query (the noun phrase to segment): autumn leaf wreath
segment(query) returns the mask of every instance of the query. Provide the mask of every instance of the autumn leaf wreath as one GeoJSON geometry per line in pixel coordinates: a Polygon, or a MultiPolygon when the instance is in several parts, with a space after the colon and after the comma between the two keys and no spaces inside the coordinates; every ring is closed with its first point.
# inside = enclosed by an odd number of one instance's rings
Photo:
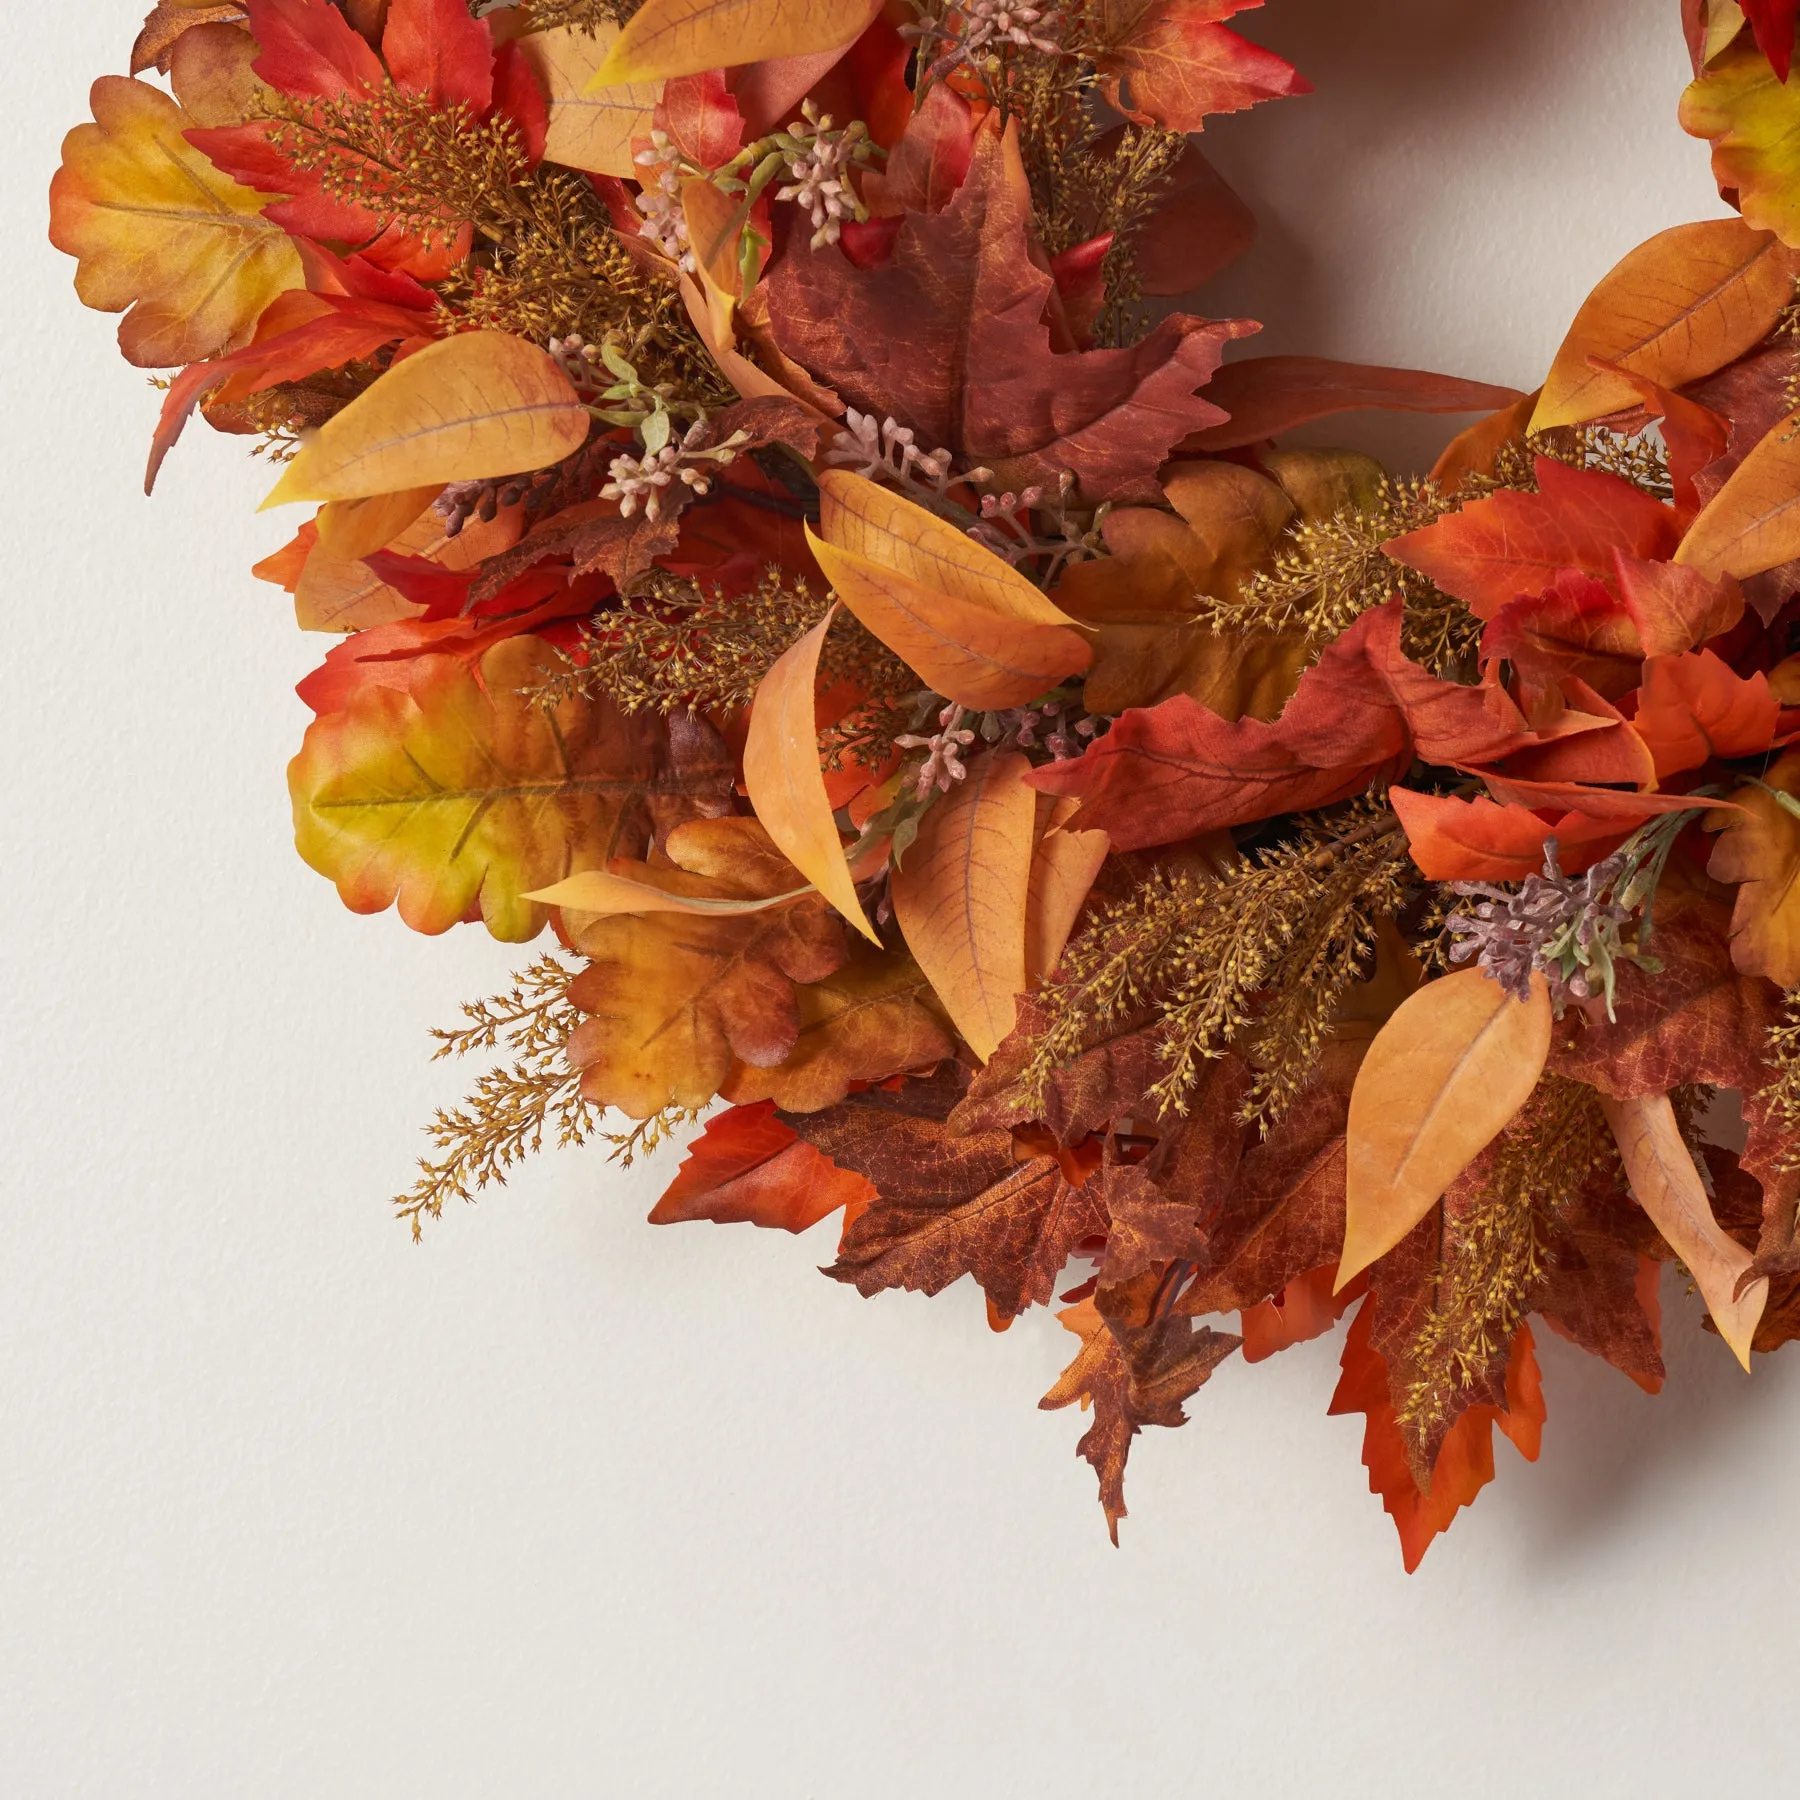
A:
{"type": "Polygon", "coordinates": [[[1412,1564],[1492,1474],[1494,1427],[1535,1458],[1544,1417],[1532,1319],[1658,1388],[1660,1265],[1677,1261],[1740,1361],[1800,1334],[1800,308],[1800,82],[1789,82],[1797,0],[1683,0],[1694,78],[1681,103],[1733,214],[1662,233],[1624,259],[1582,307],[1539,392],[1302,357],[1222,357],[1253,325],[1170,310],[1248,245],[1252,221],[1191,140],[1208,116],[1308,90],[1295,70],[1227,25],[1237,0],[160,0],[121,75],[100,78],[52,188],[52,234],[133,364],[169,370],[150,479],[196,411],[282,465],[272,501],[319,503],[291,543],[257,568],[333,646],[298,691],[315,716],[289,772],[299,853],[356,910],[558,944],[440,1040],[442,1053],[496,1052],[399,1207],[416,1229],[541,1145],[605,1138],[626,1158],[706,1115],[654,1218],[807,1229],[842,1214],[833,1277],[867,1294],[977,1282],[995,1329],[1055,1298],[1080,1348],[1042,1405],[1092,1408],[1082,1442],[1115,1537],[1132,1437],[1168,1425],[1233,1349],[1253,1362],[1353,1315],[1332,1410],[1366,1414],[1365,1461],[1412,1564]],[[1424,478],[1392,475],[1359,451],[1283,447],[1294,427],[1372,407],[1479,415],[1424,478]]]}

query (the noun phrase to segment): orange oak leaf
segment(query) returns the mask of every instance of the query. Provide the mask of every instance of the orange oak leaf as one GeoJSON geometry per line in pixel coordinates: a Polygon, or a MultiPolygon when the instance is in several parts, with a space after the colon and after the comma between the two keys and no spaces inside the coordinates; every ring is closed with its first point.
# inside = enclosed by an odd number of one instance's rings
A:
{"type": "Polygon", "coordinates": [[[1043,316],[1054,281],[1031,260],[1031,202],[1014,130],[996,124],[977,132],[969,175],[942,213],[905,215],[889,263],[856,269],[837,246],[791,246],[767,283],[774,336],[780,349],[856,407],[912,428],[922,445],[946,447],[1016,488],[1038,481],[1054,490],[1063,471],[1073,473],[1088,501],[1155,500],[1155,471],[1182,437],[1222,415],[1196,392],[1216,370],[1224,343],[1252,328],[1242,322],[1211,323],[1175,314],[1130,348],[1053,353],[1043,316]],[[892,355],[896,341],[908,345],[904,358],[892,355]]]}
{"type": "Polygon", "coordinates": [[[461,333],[430,345],[394,366],[325,425],[288,465],[264,507],[300,500],[348,500],[436,482],[480,479],[545,468],[580,448],[590,432],[590,416],[560,366],[538,346],[504,332],[461,333]]]}
{"type": "Polygon", "coordinates": [[[1721,190],[1734,192],[1738,209],[1749,226],[1774,232],[1786,245],[1800,244],[1800,182],[1796,182],[1795,132],[1800,123],[1800,93],[1778,75],[1753,41],[1741,38],[1712,60],[1682,96],[1678,119],[1687,133],[1712,141],[1712,172],[1721,190]]]}
{"type": "Polygon", "coordinates": [[[1636,627],[1645,655],[1678,656],[1730,630],[1744,614],[1743,589],[1730,576],[1712,580],[1700,571],[1675,562],[1646,562],[1615,552],[1615,568],[1620,598],[1636,627]]]}
{"type": "Polygon", "coordinates": [[[1800,985],[1800,816],[1783,801],[1800,801],[1800,752],[1789,751],[1757,783],[1740,786],[1732,796],[1741,810],[1733,814],[1716,814],[1708,827],[1721,832],[1707,866],[1713,879],[1738,885],[1730,924],[1731,960],[1743,974],[1765,976],[1785,989],[1800,985]]]}
{"type": "Polygon", "coordinates": [[[1208,386],[1208,398],[1229,413],[1229,421],[1194,432],[1180,447],[1183,454],[1212,453],[1255,444],[1320,419],[1351,411],[1380,410],[1431,413],[1472,413],[1507,407],[1521,399],[1517,389],[1416,370],[1340,362],[1322,358],[1290,355],[1240,359],[1223,367],[1208,386]]]}
{"type": "Polygon", "coordinates": [[[524,896],[573,872],[646,847],[657,822],[726,809],[733,773],[722,743],[696,720],[675,740],[658,720],[621,715],[606,701],[571,701],[552,709],[539,708],[520,692],[557,665],[543,641],[524,635],[494,645],[475,668],[456,655],[417,657],[407,687],[368,687],[314,721],[289,771],[298,850],[311,867],[333,879],[350,910],[375,913],[397,902],[403,921],[413,929],[436,934],[474,913],[498,939],[525,942],[542,928],[547,909],[524,896]]]}
{"type": "Polygon", "coordinates": [[[1553,693],[1567,676],[1577,678],[1608,699],[1618,699],[1638,686],[1645,649],[1635,619],[1621,598],[1596,579],[1573,569],[1563,569],[1541,594],[1518,597],[1494,614],[1483,633],[1481,651],[1484,664],[1505,658],[1527,683],[1527,694],[1553,693]]]}
{"type": "Polygon", "coordinates": [[[1397,1245],[1519,1110],[1535,1087],[1550,1049],[1553,1020],[1548,986],[1534,973],[1529,1001],[1518,1001],[1480,970],[1468,969],[1429,983],[1401,1005],[1370,1046],[1357,1075],[1349,1109],[1346,1156],[1346,1230],[1338,1278],[1339,1287],[1397,1245]]]}
{"type": "Polygon", "coordinates": [[[1142,1329],[1117,1333],[1101,1316],[1091,1299],[1058,1312],[1059,1322],[1081,1339],[1081,1349],[1040,1403],[1041,1410],[1056,1410],[1075,1404],[1094,1411],[1093,1423],[1078,1444],[1078,1453],[1095,1468],[1111,1540],[1117,1546],[1119,1521],[1127,1514],[1122,1481],[1132,1439],[1147,1425],[1178,1426],[1185,1422],[1184,1405],[1238,1345],[1241,1339],[1180,1317],[1165,1318],[1142,1329]]]}
{"type": "Polygon", "coordinates": [[[51,242],[78,260],[76,290],[84,304],[101,311],[126,313],[118,337],[127,361],[150,367],[189,363],[235,348],[247,339],[261,313],[282,291],[304,285],[299,252],[285,232],[262,216],[263,197],[219,172],[183,136],[193,122],[171,98],[146,83],[122,77],[102,77],[91,89],[92,124],[77,126],[64,140],[62,165],[51,186],[51,242]]]}
{"type": "Polygon", "coordinates": [[[1584,301],[1555,359],[1531,423],[1534,432],[1581,424],[1633,407],[1642,396],[1627,376],[1636,374],[1664,388],[1678,388],[1715,372],[1757,344],[1772,330],[1793,289],[1797,259],[1773,234],[1732,218],[1681,225],[1660,233],[1629,253],[1584,301]],[[1594,358],[1615,367],[1595,368],[1594,358]]]}
{"type": "Polygon", "coordinates": [[[821,622],[786,651],[760,683],[752,709],[743,759],[746,790],[755,812],[779,849],[840,913],[874,943],[880,941],[858,898],[823,778],[817,742],[816,701],[818,658],[835,612],[835,605],[821,622]]]}
{"type": "Polygon", "coordinates": [[[654,1225],[702,1220],[718,1223],[745,1223],[799,1234],[840,1208],[855,1213],[873,1197],[874,1189],[863,1177],[839,1169],[776,1116],[773,1102],[761,1102],[716,1113],[692,1142],[676,1177],[648,1216],[654,1225]]]}
{"type": "MultiPolygon", "coordinates": [[[[570,942],[590,962],[568,989],[570,1002],[589,1015],[568,1040],[567,1061],[582,1072],[582,1093],[591,1100],[645,1119],[669,1107],[697,1107],[714,1097],[737,1063],[775,1067],[794,1051],[803,1024],[796,985],[822,980],[841,967],[847,954],[840,921],[818,895],[804,892],[775,907],[719,913],[564,914],[570,942]]],[[[689,821],[668,833],[663,846],[676,870],[641,869],[643,885],[731,900],[792,893],[796,874],[753,819],[730,817],[689,821]]]]}
{"type": "Polygon", "coordinates": [[[1542,455],[1536,461],[1538,493],[1505,490],[1467,504],[1432,525],[1390,541],[1384,548],[1389,556],[1421,573],[1487,620],[1520,596],[1542,594],[1565,568],[1581,571],[1604,584],[1613,581],[1615,550],[1646,560],[1667,559],[1677,547],[1678,522],[1674,511],[1607,471],[1573,468],[1542,455]]]}
{"type": "Polygon", "coordinates": [[[904,938],[966,1042],[984,1062],[1014,1026],[1016,999],[1026,988],[1026,928],[1037,797],[1024,781],[1031,767],[1023,752],[988,753],[969,765],[967,776],[923,816],[916,839],[890,876],[890,896],[904,938]]]}

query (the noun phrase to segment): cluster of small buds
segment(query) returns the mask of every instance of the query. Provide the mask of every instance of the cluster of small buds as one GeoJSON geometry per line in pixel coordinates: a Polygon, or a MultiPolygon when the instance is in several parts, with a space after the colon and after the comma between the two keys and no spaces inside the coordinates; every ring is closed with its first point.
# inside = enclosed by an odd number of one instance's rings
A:
{"type": "Polygon", "coordinates": [[[538,502],[562,479],[562,468],[560,464],[545,470],[505,478],[448,483],[432,509],[443,522],[446,538],[458,538],[472,517],[484,523],[491,522],[501,510],[523,503],[528,512],[538,510],[538,502]]]}
{"type": "Polygon", "coordinates": [[[1043,487],[1034,485],[1022,491],[983,495],[980,502],[981,523],[968,528],[968,535],[1016,567],[1031,562],[1040,581],[1049,587],[1068,564],[1104,554],[1101,530],[1108,507],[1103,507],[1085,522],[1071,517],[1067,507],[1076,483],[1071,471],[1060,472],[1057,496],[1047,504],[1043,487]],[[1056,527],[1055,537],[1035,530],[1031,514],[1041,508],[1056,527]]]}
{"type": "Polygon", "coordinates": [[[997,748],[1045,749],[1055,761],[1069,760],[1082,754],[1089,742],[1103,730],[1106,720],[1085,712],[1073,698],[1053,695],[1035,704],[981,714],[978,730],[983,739],[997,748]]]}
{"type": "Polygon", "coordinates": [[[997,65],[1004,47],[1030,48],[1052,56],[1061,50],[1066,18],[1059,0],[1043,5],[1020,4],[1015,0],[959,0],[953,11],[954,27],[933,20],[900,27],[901,35],[934,47],[935,55],[928,73],[937,80],[959,68],[997,65]]]}
{"type": "Polygon", "coordinates": [[[722,466],[734,461],[748,434],[740,429],[724,442],[707,448],[702,441],[708,425],[704,419],[690,426],[679,442],[670,441],[669,414],[658,411],[643,423],[644,455],[620,454],[610,460],[608,481],[600,490],[601,497],[618,501],[621,517],[631,517],[641,505],[647,519],[654,522],[661,518],[663,493],[677,483],[702,496],[710,491],[714,471],[708,465],[722,466]]]}
{"type": "Polygon", "coordinates": [[[688,274],[697,269],[679,193],[683,166],[681,155],[667,133],[658,127],[650,133],[650,148],[636,153],[632,161],[645,173],[640,176],[641,188],[633,202],[644,220],[639,232],[688,274]]]}
{"type": "Polygon", "coordinates": [[[589,342],[577,331],[562,337],[551,336],[547,343],[548,352],[578,391],[589,391],[600,385],[604,348],[601,344],[589,342]]]}
{"type": "Polygon", "coordinates": [[[1628,857],[1619,852],[1594,865],[1582,877],[1569,877],[1561,871],[1555,839],[1546,842],[1543,873],[1528,877],[1514,892],[1477,881],[1453,883],[1453,892],[1479,902],[1470,912],[1453,914],[1445,924],[1456,939],[1448,954],[1452,963],[1473,961],[1507,992],[1522,1001],[1529,997],[1532,973],[1543,974],[1559,1017],[1567,1003],[1603,996],[1610,1011],[1619,960],[1643,960],[1621,939],[1620,928],[1633,917],[1632,908],[1619,903],[1614,892],[1628,872],[1628,857]]]}
{"type": "Polygon", "coordinates": [[[952,484],[991,479],[991,470],[977,468],[959,476],[952,474],[953,452],[942,448],[927,452],[918,448],[914,431],[889,417],[879,420],[852,407],[845,410],[846,429],[840,430],[824,461],[830,466],[843,466],[868,479],[885,482],[931,501],[942,500],[952,484]]]}
{"type": "Polygon", "coordinates": [[[867,159],[873,148],[866,125],[859,120],[842,129],[834,129],[831,114],[819,115],[811,98],[803,102],[801,119],[792,121],[779,139],[790,181],[776,191],[776,200],[795,202],[808,211],[814,229],[810,244],[813,249],[838,242],[844,219],[865,220],[868,211],[848,179],[851,169],[867,159]]]}
{"type": "Polygon", "coordinates": [[[967,710],[951,701],[938,713],[938,730],[928,735],[906,734],[893,740],[898,748],[926,750],[927,754],[917,773],[914,790],[915,799],[923,803],[935,791],[947,792],[968,774],[963,754],[976,743],[977,732],[962,725],[967,710]]]}

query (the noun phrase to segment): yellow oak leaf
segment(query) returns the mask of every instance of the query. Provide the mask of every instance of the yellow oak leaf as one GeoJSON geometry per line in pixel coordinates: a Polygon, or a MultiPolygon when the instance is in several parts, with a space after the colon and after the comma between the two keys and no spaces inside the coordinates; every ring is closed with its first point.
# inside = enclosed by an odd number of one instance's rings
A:
{"type": "Polygon", "coordinates": [[[223,175],[181,135],[195,124],[169,96],[141,81],[109,75],[91,88],[92,124],[77,126],[64,140],[62,165],[51,185],[51,242],[79,260],[75,287],[83,303],[99,311],[127,313],[118,333],[126,360],[148,368],[192,363],[236,348],[248,340],[261,313],[281,292],[306,285],[298,251],[288,235],[261,215],[265,197],[223,175]]]}
{"type": "Polygon", "coordinates": [[[1352,1090],[1346,1139],[1346,1229],[1337,1290],[1400,1242],[1526,1102],[1536,1085],[1550,1050],[1553,1019],[1547,983],[1533,974],[1529,1001],[1520,1002],[1479,969],[1468,969],[1426,984],[1399,1005],[1369,1045],[1352,1090]]]}
{"type": "Polygon", "coordinates": [[[1781,81],[1748,35],[1729,47],[1686,89],[1679,108],[1680,125],[1692,135],[1712,140],[1712,170],[1721,190],[1736,190],[1741,215],[1750,226],[1774,232],[1786,244],[1800,247],[1800,86],[1781,81]]]}
{"type": "Polygon", "coordinates": [[[545,468],[578,450],[588,437],[591,418],[566,375],[548,353],[522,338],[499,332],[471,332],[435,342],[398,363],[325,424],[290,463],[263,508],[300,500],[353,500],[458,480],[477,480],[545,468]]]}
{"type": "Polygon", "coordinates": [[[1660,233],[1628,254],[1605,278],[1582,305],[1556,357],[1529,427],[1536,431],[1585,423],[1640,404],[1641,393],[1628,377],[1632,374],[1671,390],[1715,372],[1764,339],[1793,295],[1797,259],[1778,238],[1735,217],[1682,225],[1660,233]],[[1615,366],[1608,369],[1593,368],[1590,357],[1615,366]]]}
{"type": "Polygon", "coordinates": [[[705,735],[678,742],[654,715],[626,716],[604,700],[571,700],[546,710],[520,692],[560,666],[542,640],[522,635],[492,647],[476,672],[457,656],[423,656],[409,690],[372,686],[314,721],[289,772],[298,850],[311,867],[332,879],[350,910],[376,913],[397,902],[402,920],[418,932],[439,933],[475,912],[497,939],[525,942],[541,930],[548,909],[525,896],[581,870],[645,850],[657,826],[726,808],[733,773],[722,744],[705,735]]]}
{"type": "Polygon", "coordinates": [[[984,1062],[1014,1027],[1017,996],[1026,989],[1026,924],[1038,796],[1025,783],[1031,767],[1022,752],[992,752],[970,763],[966,776],[924,814],[916,839],[889,879],[894,914],[910,949],[970,1047],[984,1062]]]}
{"type": "Polygon", "coordinates": [[[1786,989],[1800,984],[1800,818],[1782,802],[1800,798],[1800,752],[1789,751],[1755,784],[1742,785],[1730,796],[1738,810],[1713,814],[1720,835],[1707,866],[1713,879],[1738,884],[1731,925],[1732,960],[1744,974],[1765,976],[1786,989]]]}

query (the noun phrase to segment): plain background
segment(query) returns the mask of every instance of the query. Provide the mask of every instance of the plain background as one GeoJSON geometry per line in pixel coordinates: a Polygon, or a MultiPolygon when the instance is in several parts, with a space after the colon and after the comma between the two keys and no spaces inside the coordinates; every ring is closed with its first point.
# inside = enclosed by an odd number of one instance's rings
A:
{"type": "MultiPolygon", "coordinates": [[[[1327,1418],[1335,1344],[1220,1371],[1184,1428],[1139,1440],[1121,1551],[1108,1547],[1073,1415],[1034,1410],[1073,1345],[1046,1314],[992,1337],[973,1291],[866,1302],[816,1274],[829,1240],[642,1222],[674,1159],[623,1175],[597,1153],[551,1156],[414,1247],[388,1214],[431,1106],[460,1092],[458,1070],[427,1063],[424,1030],[503,979],[519,953],[464,930],[438,941],[347,912],[292,853],[281,771],[304,726],[290,686],[324,651],[245,570],[292,527],[253,510],[267,477],[236,442],[190,432],[151,504],[138,491],[156,395],[111,353],[112,321],[76,308],[69,264],[45,247],[43,189],[93,73],[120,69],[144,0],[10,8],[5,150],[4,659],[3,1217],[0,1221],[0,1794],[174,1800],[538,1796],[1067,1796],[1183,1787],[1284,1794],[1639,1795],[1775,1777],[1790,1761],[1800,1367],[1781,1357],[1746,1380],[1669,1286],[1669,1387],[1658,1401],[1554,1339],[1542,1347],[1550,1418],[1537,1468],[1499,1445],[1500,1477],[1410,1580],[1359,1463],[1359,1420],[1327,1418]]],[[[1652,230],[1719,211],[1703,153],[1673,123],[1684,67],[1672,0],[1274,0],[1252,29],[1302,62],[1321,92],[1221,124],[1208,144],[1268,220],[1264,247],[1206,301],[1270,320],[1264,347],[1399,360],[1530,386],[1595,278],[1652,230]]],[[[1410,427],[1363,441],[1430,447],[1410,427]]]]}

